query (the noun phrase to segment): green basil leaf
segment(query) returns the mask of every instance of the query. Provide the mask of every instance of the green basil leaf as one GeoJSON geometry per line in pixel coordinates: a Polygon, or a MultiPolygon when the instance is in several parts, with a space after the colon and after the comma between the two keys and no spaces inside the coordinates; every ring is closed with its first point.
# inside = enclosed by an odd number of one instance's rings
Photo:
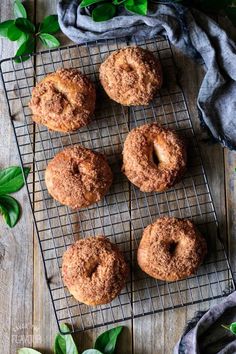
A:
{"type": "Polygon", "coordinates": [[[94,348],[100,351],[104,354],[113,354],[115,351],[117,339],[123,328],[123,326],[118,326],[103,333],[99,336],[97,338],[95,343],[94,348]]]}
{"type": "Polygon", "coordinates": [[[35,27],[33,23],[26,18],[17,18],[15,21],[15,26],[20,30],[25,33],[34,33],[35,31],[35,27]]]}
{"type": "MultiPolygon", "coordinates": [[[[24,180],[21,167],[15,166],[14,166],[0,170],[0,195],[17,192],[18,191],[24,186],[24,180]]],[[[30,167],[25,167],[24,170],[25,177],[27,177],[30,171],[30,167]]]]}
{"type": "Polygon", "coordinates": [[[57,38],[50,34],[46,33],[40,33],[39,37],[44,46],[48,47],[49,48],[55,48],[59,46],[60,44],[60,43],[57,38]]]}
{"type": "Polygon", "coordinates": [[[82,0],[82,2],[80,4],[80,8],[83,8],[89,6],[93,4],[98,3],[102,1],[105,1],[103,0],[82,0]]]}
{"type": "Polygon", "coordinates": [[[14,20],[9,20],[5,21],[1,23],[0,24],[0,36],[5,37],[7,37],[7,33],[9,28],[13,25],[14,25],[14,20]]]}
{"type": "Polygon", "coordinates": [[[15,0],[14,5],[14,12],[15,18],[24,17],[22,18],[27,18],[27,15],[25,7],[23,5],[20,0],[15,0]]]}
{"type": "Polygon", "coordinates": [[[225,9],[225,11],[228,17],[233,24],[236,25],[236,7],[229,7],[225,9]]]}
{"type": "Polygon", "coordinates": [[[17,43],[19,47],[26,41],[30,38],[30,35],[27,33],[22,33],[22,34],[18,40],[17,39],[17,43]]]}
{"type": "Polygon", "coordinates": [[[18,354],[41,354],[41,353],[33,349],[29,348],[22,348],[18,350],[18,354]]]}
{"type": "Polygon", "coordinates": [[[134,13],[141,15],[146,15],[147,13],[147,0],[126,0],[124,4],[126,9],[127,10],[134,13]]]}
{"type": "Polygon", "coordinates": [[[235,322],[231,323],[231,324],[229,328],[231,332],[231,333],[236,334],[236,322],[235,322]]]}
{"type": "Polygon", "coordinates": [[[58,16],[56,15],[51,15],[46,17],[45,17],[40,25],[39,30],[39,32],[44,33],[55,33],[59,31],[60,29],[60,27],[58,21],[58,16]]]}
{"type": "Polygon", "coordinates": [[[22,31],[15,26],[15,23],[13,23],[8,29],[7,34],[7,38],[12,41],[16,41],[17,40],[21,37],[22,33],[22,31]]]}
{"type": "Polygon", "coordinates": [[[30,37],[28,37],[28,39],[24,42],[20,46],[15,54],[15,56],[14,60],[16,63],[20,63],[29,59],[29,55],[28,57],[27,54],[32,54],[34,50],[34,38],[30,37]],[[19,57],[17,56],[23,56],[21,57],[17,58],[19,57]]]}
{"type": "Polygon", "coordinates": [[[92,17],[95,22],[98,22],[110,20],[114,16],[116,12],[116,8],[114,4],[110,3],[105,3],[101,5],[98,5],[92,12],[92,17]]]}
{"type": "Polygon", "coordinates": [[[95,349],[87,349],[89,350],[85,350],[82,354],[104,354],[99,351],[95,349]]]}
{"type": "MultiPolygon", "coordinates": [[[[55,339],[54,346],[54,353],[57,354],[78,354],[78,351],[73,339],[73,337],[69,334],[62,335],[59,333],[58,333],[55,339]]],[[[65,333],[68,332],[70,332],[70,328],[65,324],[62,324],[60,327],[61,331],[65,333]]]]}
{"type": "Polygon", "coordinates": [[[20,206],[18,202],[12,197],[7,195],[3,195],[1,196],[0,197],[0,212],[2,215],[6,223],[12,228],[15,226],[19,219],[20,215],[20,206]]]}

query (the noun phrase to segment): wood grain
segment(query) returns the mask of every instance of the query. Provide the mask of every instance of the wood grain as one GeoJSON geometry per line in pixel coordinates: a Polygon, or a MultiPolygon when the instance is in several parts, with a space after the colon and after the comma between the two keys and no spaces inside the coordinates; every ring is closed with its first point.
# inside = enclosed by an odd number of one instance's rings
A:
{"type": "MultiPolygon", "coordinates": [[[[44,353],[50,353],[57,328],[52,306],[44,276],[41,256],[39,250],[38,242],[33,231],[32,221],[25,190],[17,193],[17,197],[23,206],[23,212],[21,220],[15,228],[11,230],[1,222],[0,230],[0,319],[3,326],[2,334],[0,338],[0,353],[15,354],[18,347],[28,346],[40,350],[44,353]]],[[[196,107],[196,98],[200,84],[204,74],[203,68],[176,51],[176,60],[182,85],[184,89],[187,101],[203,154],[204,161],[220,224],[221,233],[226,239],[234,272],[236,267],[235,256],[236,248],[235,244],[236,226],[235,218],[236,194],[236,176],[235,172],[236,162],[235,153],[222,149],[218,144],[210,145],[202,140],[207,136],[200,128],[196,107]]],[[[123,323],[127,327],[122,334],[119,343],[119,354],[171,354],[174,346],[181,334],[186,323],[198,309],[206,309],[210,304],[206,302],[204,304],[180,308],[176,310],[145,317],[123,323]]],[[[9,120],[2,87],[0,93],[1,118],[0,141],[0,168],[19,163],[16,146],[9,120]]],[[[40,22],[44,16],[55,13],[56,1],[48,1],[39,0],[27,2],[27,9],[36,23],[40,22]]],[[[75,336],[81,350],[89,348],[98,334],[106,328],[84,332],[75,336]]],[[[15,45],[1,38],[0,43],[0,51],[4,57],[12,56],[15,45]]],[[[8,0],[3,0],[1,4],[0,22],[13,16],[8,0]]],[[[62,35],[61,36],[63,44],[71,43],[62,35]]]]}
{"type": "MultiPolygon", "coordinates": [[[[0,344],[1,352],[8,353],[16,353],[17,348],[24,346],[32,346],[33,319],[32,312],[33,299],[32,295],[33,277],[33,260],[32,217],[25,188],[15,195],[23,207],[21,219],[15,228],[11,230],[8,226],[1,221],[0,228],[0,307],[1,329],[2,329],[0,344]]],[[[0,168],[4,168],[13,165],[20,165],[12,128],[8,114],[5,97],[1,84],[0,89],[0,105],[1,109],[0,114],[1,123],[0,136],[0,168]]],[[[4,39],[0,39],[0,53],[6,57],[12,56],[16,49],[16,45],[4,39]]],[[[1,21],[6,20],[13,17],[12,9],[9,5],[9,1],[1,1],[0,17],[1,21]]],[[[33,1],[28,1],[28,8],[30,11],[33,7],[33,1]]]]}

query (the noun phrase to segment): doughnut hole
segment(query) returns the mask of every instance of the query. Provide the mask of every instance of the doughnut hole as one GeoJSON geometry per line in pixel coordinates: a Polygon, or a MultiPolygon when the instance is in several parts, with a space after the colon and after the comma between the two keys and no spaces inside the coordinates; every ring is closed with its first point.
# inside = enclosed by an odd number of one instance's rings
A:
{"type": "Polygon", "coordinates": [[[172,240],[169,244],[169,252],[172,256],[173,255],[175,254],[179,243],[173,240],[173,242],[172,240]]]}
{"type": "Polygon", "coordinates": [[[152,157],[152,161],[155,165],[159,165],[161,163],[166,163],[169,159],[169,154],[166,150],[165,146],[163,146],[159,144],[156,142],[153,143],[152,157]]]}

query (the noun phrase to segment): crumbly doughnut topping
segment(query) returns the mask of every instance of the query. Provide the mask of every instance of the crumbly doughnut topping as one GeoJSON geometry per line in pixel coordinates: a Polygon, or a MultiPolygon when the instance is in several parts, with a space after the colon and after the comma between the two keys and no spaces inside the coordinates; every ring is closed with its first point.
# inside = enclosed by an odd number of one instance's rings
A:
{"type": "Polygon", "coordinates": [[[32,97],[29,106],[31,108],[33,115],[33,120],[37,123],[47,126],[49,129],[57,131],[74,131],[88,124],[95,108],[96,92],[93,83],[84,75],[77,70],[72,68],[70,69],[60,69],[55,72],[48,75],[40,82],[35,87],[32,92],[32,97]]]}
{"type": "Polygon", "coordinates": [[[187,161],[185,145],[175,132],[171,130],[163,128],[156,123],[146,124],[133,129],[128,135],[124,143],[123,156],[123,171],[129,180],[144,192],[162,191],[167,189],[174,185],[182,176],[185,170],[187,161]]]}
{"type": "Polygon", "coordinates": [[[145,228],[138,250],[137,256],[139,265],[144,272],[157,279],[169,281],[173,281],[183,279],[191,275],[195,274],[198,268],[202,262],[207,252],[207,246],[206,241],[190,220],[167,217],[163,217],[158,219],[152,224],[145,228]]]}
{"type": "Polygon", "coordinates": [[[112,172],[104,156],[101,154],[85,148],[79,145],[75,145],[65,149],[57,154],[48,164],[45,174],[45,181],[48,191],[54,199],[65,205],[71,206],[73,208],[83,208],[101,200],[108,190],[112,182],[112,172]]]}
{"type": "Polygon", "coordinates": [[[62,273],[64,282],[70,292],[77,300],[86,304],[94,306],[107,303],[113,300],[120,292],[124,286],[128,273],[128,266],[125,261],[123,256],[115,245],[102,236],[81,239],[68,248],[63,256],[62,273]]]}
{"type": "Polygon", "coordinates": [[[111,54],[100,66],[100,80],[104,89],[110,98],[119,103],[127,106],[134,105],[147,105],[153,98],[156,92],[162,86],[162,72],[160,63],[158,59],[156,59],[152,53],[139,47],[126,47],[111,54]]]}

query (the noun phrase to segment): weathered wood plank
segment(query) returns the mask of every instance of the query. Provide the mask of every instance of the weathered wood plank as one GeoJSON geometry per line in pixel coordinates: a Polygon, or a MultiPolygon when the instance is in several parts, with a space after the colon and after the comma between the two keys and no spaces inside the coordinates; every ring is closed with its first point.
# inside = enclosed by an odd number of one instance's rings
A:
{"type": "MultiPolygon", "coordinates": [[[[52,344],[57,328],[51,302],[49,298],[49,294],[46,288],[44,280],[44,274],[43,274],[41,261],[39,253],[37,241],[35,241],[35,245],[34,252],[35,250],[34,264],[35,268],[34,273],[34,280],[35,278],[34,287],[34,323],[39,332],[39,338],[44,338],[42,343],[44,347],[50,348],[52,344]],[[45,285],[38,288],[38,282],[45,285]],[[48,323],[45,327],[45,322],[48,323]]],[[[85,333],[80,333],[74,336],[79,344],[79,350],[90,348],[95,339],[102,331],[106,330],[106,326],[92,331],[88,331],[85,333]]],[[[40,22],[43,17],[47,15],[55,12],[55,8],[56,0],[49,3],[45,9],[41,1],[37,1],[36,12],[36,22],[40,22]]],[[[119,347],[119,352],[128,354],[131,353],[131,344],[132,340],[130,334],[131,330],[125,329],[122,335],[119,347]]],[[[72,43],[61,34],[60,38],[63,45],[72,43]]],[[[67,57],[68,59],[68,53],[61,52],[62,58],[67,57]]],[[[38,340],[37,343],[35,341],[35,347],[39,347],[40,344],[38,340]]],[[[123,324],[130,327],[130,323],[125,323],[123,324]]],[[[67,60],[66,64],[67,68],[70,64],[67,60]]],[[[97,315],[93,315],[95,321],[97,315]]],[[[81,56],[83,53],[83,49],[81,49],[81,56]]],[[[53,70],[53,65],[49,70],[53,70]]],[[[90,222],[88,222],[88,227],[90,227],[90,222]]],[[[84,53],[86,56],[86,50],[85,48],[84,53]]],[[[86,223],[84,223],[84,227],[86,228],[86,223]]],[[[76,65],[73,61],[73,65],[76,65]]],[[[41,158],[44,158],[43,154],[41,158]]],[[[109,326],[110,329],[112,326],[109,326]]]]}
{"type": "MultiPolygon", "coordinates": [[[[1,326],[2,330],[0,342],[0,351],[8,354],[15,353],[19,347],[27,346],[31,346],[33,341],[33,329],[32,306],[33,301],[32,296],[33,270],[33,246],[32,235],[33,231],[31,213],[27,199],[26,190],[24,189],[17,193],[16,197],[19,201],[22,207],[22,215],[20,221],[14,229],[9,229],[1,219],[0,226],[0,301],[1,304],[0,311],[1,326]]],[[[1,122],[0,137],[0,168],[4,168],[13,165],[19,165],[19,160],[15,141],[8,114],[5,98],[3,91],[2,84],[0,84],[0,104],[1,108],[0,115],[1,122]]],[[[5,39],[0,39],[0,48],[1,58],[12,56],[17,48],[16,44],[5,39]]],[[[2,0],[1,4],[0,13],[0,22],[13,17],[12,6],[9,6],[9,1],[2,0]]],[[[33,11],[34,1],[28,1],[28,10],[33,11]]]]}
{"type": "MultiPolygon", "coordinates": [[[[22,218],[18,226],[11,231],[1,222],[0,231],[1,236],[0,243],[0,301],[1,305],[0,312],[1,321],[5,326],[0,341],[0,351],[9,354],[15,353],[17,348],[24,346],[33,346],[44,351],[52,347],[53,340],[57,329],[51,302],[44,277],[41,256],[39,252],[38,241],[34,237],[34,252],[32,248],[32,224],[30,220],[30,211],[26,199],[25,190],[16,195],[20,202],[24,205],[22,218]]],[[[133,320],[134,327],[132,331],[131,321],[126,322],[127,328],[122,335],[119,348],[119,353],[132,353],[132,332],[134,346],[133,353],[138,354],[168,354],[172,352],[174,345],[179,338],[186,322],[200,306],[193,306],[188,308],[184,308],[138,319],[133,320]]],[[[226,224],[225,215],[227,216],[228,242],[231,259],[234,269],[236,265],[234,260],[235,250],[234,236],[236,231],[235,216],[236,195],[235,190],[235,170],[236,162],[235,153],[225,150],[224,154],[219,145],[212,145],[206,146],[206,142],[201,142],[204,160],[220,224],[222,235],[226,234],[226,224]]],[[[191,115],[193,119],[196,130],[199,134],[200,139],[206,135],[200,131],[196,107],[196,97],[203,73],[201,68],[197,67],[192,61],[181,54],[177,54],[177,62],[191,115]]],[[[1,158],[0,167],[4,167],[13,164],[18,164],[18,159],[12,132],[8,119],[3,96],[1,94],[1,107],[5,107],[1,110],[0,151],[1,158]]],[[[89,331],[75,337],[81,349],[89,348],[97,335],[106,329],[102,328],[95,331],[89,331]]],[[[49,2],[37,1],[36,14],[36,22],[40,21],[47,14],[55,13],[55,1],[49,2]]],[[[0,50],[6,57],[13,55],[13,44],[1,39],[0,44],[0,50]]],[[[11,11],[6,0],[1,6],[0,21],[11,18],[11,11]]],[[[33,11],[33,1],[30,2],[29,10],[33,11]]],[[[62,36],[64,44],[70,43],[62,36]]],[[[207,308],[209,304],[205,303],[201,308],[207,308]]]]}
{"type": "MultiPolygon", "coordinates": [[[[224,167],[223,150],[218,144],[208,145],[201,140],[207,136],[200,128],[196,104],[196,99],[198,91],[204,72],[202,67],[196,65],[196,63],[174,49],[176,62],[178,69],[178,75],[182,86],[184,90],[191,116],[198,138],[202,152],[204,165],[206,169],[212,194],[218,217],[220,222],[221,232],[225,235],[226,222],[224,217],[225,213],[225,205],[224,178],[224,167]]],[[[168,353],[172,353],[175,344],[182,334],[185,324],[193,315],[196,310],[201,309],[207,309],[211,305],[207,302],[201,305],[196,305],[178,309],[173,311],[168,311],[163,314],[154,315],[144,319],[135,320],[134,325],[134,353],[158,353],[164,354],[168,353]],[[155,332],[159,334],[155,336],[155,332]]]]}

